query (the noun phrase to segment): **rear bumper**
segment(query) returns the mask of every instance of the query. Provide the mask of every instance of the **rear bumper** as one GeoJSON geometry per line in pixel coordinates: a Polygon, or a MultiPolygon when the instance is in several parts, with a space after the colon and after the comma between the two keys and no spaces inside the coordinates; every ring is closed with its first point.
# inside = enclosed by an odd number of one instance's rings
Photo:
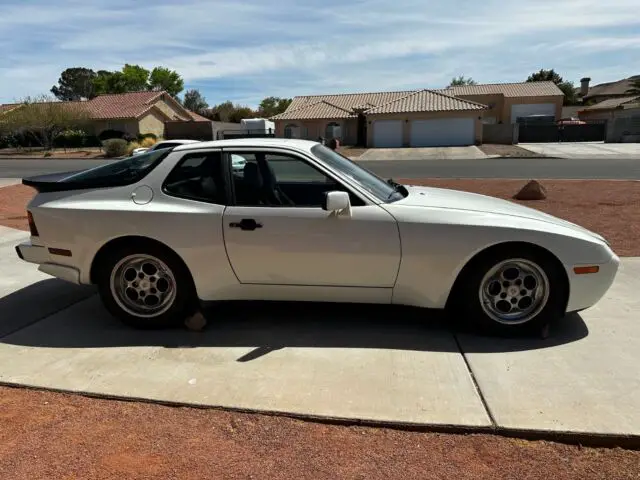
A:
{"type": "Polygon", "coordinates": [[[15,248],[16,252],[19,258],[27,262],[40,265],[38,270],[42,272],[75,284],[80,284],[80,274],[79,270],[73,267],[56,263],[46,247],[33,245],[29,242],[19,244],[15,248]]]}

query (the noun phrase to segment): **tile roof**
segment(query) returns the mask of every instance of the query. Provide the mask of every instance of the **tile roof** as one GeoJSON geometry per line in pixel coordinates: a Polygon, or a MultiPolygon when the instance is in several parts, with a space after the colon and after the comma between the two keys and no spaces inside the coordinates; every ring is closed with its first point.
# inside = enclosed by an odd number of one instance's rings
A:
{"type": "Polygon", "coordinates": [[[558,88],[556,84],[550,81],[543,81],[539,82],[529,82],[511,83],[470,85],[449,87],[440,91],[456,96],[465,95],[476,95],[501,94],[508,97],[545,96],[556,96],[563,95],[563,92],[558,88]]]}
{"type": "Polygon", "coordinates": [[[311,105],[321,101],[325,101],[337,107],[348,111],[352,111],[354,107],[358,107],[367,104],[374,106],[381,105],[415,92],[417,90],[408,90],[410,91],[386,92],[362,93],[346,94],[321,95],[309,96],[299,96],[294,98],[287,111],[291,111],[296,110],[301,107],[311,105]]]}
{"type": "MultiPolygon", "coordinates": [[[[369,109],[364,113],[371,113],[378,112],[380,107],[402,99],[407,98],[407,100],[393,108],[400,108],[399,105],[407,105],[407,108],[427,108],[431,110],[404,110],[408,111],[429,111],[481,109],[483,105],[472,102],[462,103],[451,101],[451,97],[490,94],[501,94],[507,97],[547,96],[559,96],[564,94],[553,82],[520,82],[522,83],[489,84],[470,86],[451,87],[437,90],[417,90],[363,93],[302,96],[295,97],[287,110],[283,113],[271,118],[275,120],[297,120],[308,119],[349,118],[357,116],[353,109],[369,109]],[[439,94],[445,97],[433,96],[439,94]]],[[[464,99],[457,99],[464,102],[464,99]]]]}
{"type": "MultiPolygon", "coordinates": [[[[110,94],[100,95],[90,100],[74,102],[61,102],[66,106],[79,105],[87,112],[90,118],[95,119],[137,119],[144,115],[152,109],[158,101],[162,99],[174,108],[181,119],[185,120],[204,121],[209,120],[194,112],[189,111],[176,102],[169,98],[167,93],[163,91],[141,91],[139,92],[131,92],[120,94],[110,94]]],[[[18,104],[6,104],[0,106],[0,113],[4,113],[20,105],[18,104]]]]}
{"type": "Polygon", "coordinates": [[[347,118],[356,117],[356,114],[344,108],[341,108],[327,101],[323,100],[310,104],[301,106],[295,109],[288,108],[285,112],[272,117],[273,120],[297,120],[320,119],[324,119],[347,118]]]}
{"type": "Polygon", "coordinates": [[[165,93],[154,91],[142,91],[120,94],[112,94],[100,95],[84,103],[91,117],[95,119],[108,119],[137,118],[149,111],[153,106],[165,93]]]}
{"type": "Polygon", "coordinates": [[[186,110],[190,118],[194,121],[202,121],[202,122],[206,121],[210,121],[211,120],[195,112],[188,110],[186,110]]]}
{"type": "Polygon", "coordinates": [[[633,80],[640,79],[640,75],[636,75],[628,78],[613,82],[609,82],[596,85],[590,87],[587,94],[584,98],[587,98],[597,96],[605,96],[610,95],[623,96],[628,95],[627,91],[632,88],[631,84],[633,80]]]}
{"type": "Polygon", "coordinates": [[[436,91],[425,89],[405,96],[401,98],[373,108],[367,111],[366,114],[398,113],[411,112],[424,112],[457,111],[482,110],[487,108],[485,105],[461,99],[436,91]]]}
{"type": "Polygon", "coordinates": [[[19,106],[19,104],[0,104],[0,114],[6,113],[7,112],[19,106]]]}
{"type": "Polygon", "coordinates": [[[622,107],[627,103],[640,102],[640,96],[636,95],[632,96],[622,97],[608,99],[583,109],[587,111],[599,110],[614,109],[622,107]]]}

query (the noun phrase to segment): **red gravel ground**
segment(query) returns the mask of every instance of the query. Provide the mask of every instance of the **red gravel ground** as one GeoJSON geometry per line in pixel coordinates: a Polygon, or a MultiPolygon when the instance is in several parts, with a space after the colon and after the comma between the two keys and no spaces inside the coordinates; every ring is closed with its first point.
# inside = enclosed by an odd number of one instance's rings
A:
{"type": "Polygon", "coordinates": [[[26,212],[26,206],[35,194],[35,190],[29,187],[21,185],[14,185],[0,188],[0,225],[28,231],[29,230],[26,212]]]}
{"type": "MultiPolygon", "coordinates": [[[[637,240],[640,236],[640,181],[576,180],[540,180],[547,190],[548,199],[540,201],[517,202],[541,210],[583,226],[605,236],[610,242],[617,254],[624,256],[640,256],[640,244],[637,240]]],[[[523,180],[479,179],[438,179],[410,180],[399,180],[404,184],[423,185],[457,189],[509,199],[527,182],[523,180]]],[[[34,192],[31,188],[20,185],[0,188],[0,225],[21,229],[28,230],[25,208],[34,192]]]]}
{"type": "Polygon", "coordinates": [[[0,387],[0,478],[9,480],[63,479],[356,479],[526,479],[637,479],[640,471],[640,452],[618,449],[592,449],[540,441],[533,442],[487,435],[464,435],[405,432],[379,428],[333,426],[278,417],[87,398],[82,396],[0,387]]]}
{"type": "Polygon", "coordinates": [[[511,198],[528,182],[521,180],[486,179],[438,179],[408,180],[397,180],[403,184],[423,185],[467,191],[507,199],[526,206],[537,209],[580,225],[605,236],[619,256],[640,256],[640,185],[640,181],[578,180],[538,180],[547,190],[548,199],[537,201],[516,201],[511,198]]]}
{"type": "MultiPolygon", "coordinates": [[[[363,427],[331,426],[281,417],[187,408],[176,408],[140,403],[93,399],[80,396],[0,387],[0,480],[79,479],[340,479],[523,479],[640,479],[640,452],[617,449],[591,449],[540,441],[533,442],[490,435],[463,435],[407,432],[363,427]]],[[[548,200],[522,203],[580,224],[605,235],[620,255],[640,255],[640,182],[614,181],[542,181],[549,193],[548,200]]],[[[410,180],[405,183],[453,188],[509,198],[527,182],[519,180],[410,180]]],[[[28,230],[24,208],[34,192],[23,185],[0,188],[0,224],[28,230]]]]}

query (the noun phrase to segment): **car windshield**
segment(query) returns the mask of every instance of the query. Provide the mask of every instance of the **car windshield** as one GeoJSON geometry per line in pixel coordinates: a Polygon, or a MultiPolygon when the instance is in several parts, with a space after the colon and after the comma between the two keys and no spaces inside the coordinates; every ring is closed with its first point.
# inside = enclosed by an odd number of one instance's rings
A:
{"type": "Polygon", "coordinates": [[[85,184],[88,186],[98,186],[104,184],[108,184],[109,186],[124,185],[134,183],[142,179],[170,153],[171,149],[159,149],[141,154],[74,174],[59,181],[63,183],[85,184]]]}
{"type": "Polygon", "coordinates": [[[407,193],[405,189],[401,186],[392,181],[386,181],[368,170],[360,166],[346,157],[323,145],[319,144],[312,147],[310,152],[328,166],[353,180],[359,185],[380,200],[387,203],[396,201],[405,197],[407,193]]]}

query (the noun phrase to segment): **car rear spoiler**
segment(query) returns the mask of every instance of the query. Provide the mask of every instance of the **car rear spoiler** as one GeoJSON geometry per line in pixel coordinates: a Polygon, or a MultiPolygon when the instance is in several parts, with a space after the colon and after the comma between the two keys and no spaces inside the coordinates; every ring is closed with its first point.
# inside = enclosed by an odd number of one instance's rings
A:
{"type": "Polygon", "coordinates": [[[36,176],[22,179],[22,184],[34,188],[38,193],[64,191],[83,189],[88,187],[79,183],[69,182],[63,182],[59,181],[83,170],[79,170],[77,171],[58,173],[36,176]]]}

